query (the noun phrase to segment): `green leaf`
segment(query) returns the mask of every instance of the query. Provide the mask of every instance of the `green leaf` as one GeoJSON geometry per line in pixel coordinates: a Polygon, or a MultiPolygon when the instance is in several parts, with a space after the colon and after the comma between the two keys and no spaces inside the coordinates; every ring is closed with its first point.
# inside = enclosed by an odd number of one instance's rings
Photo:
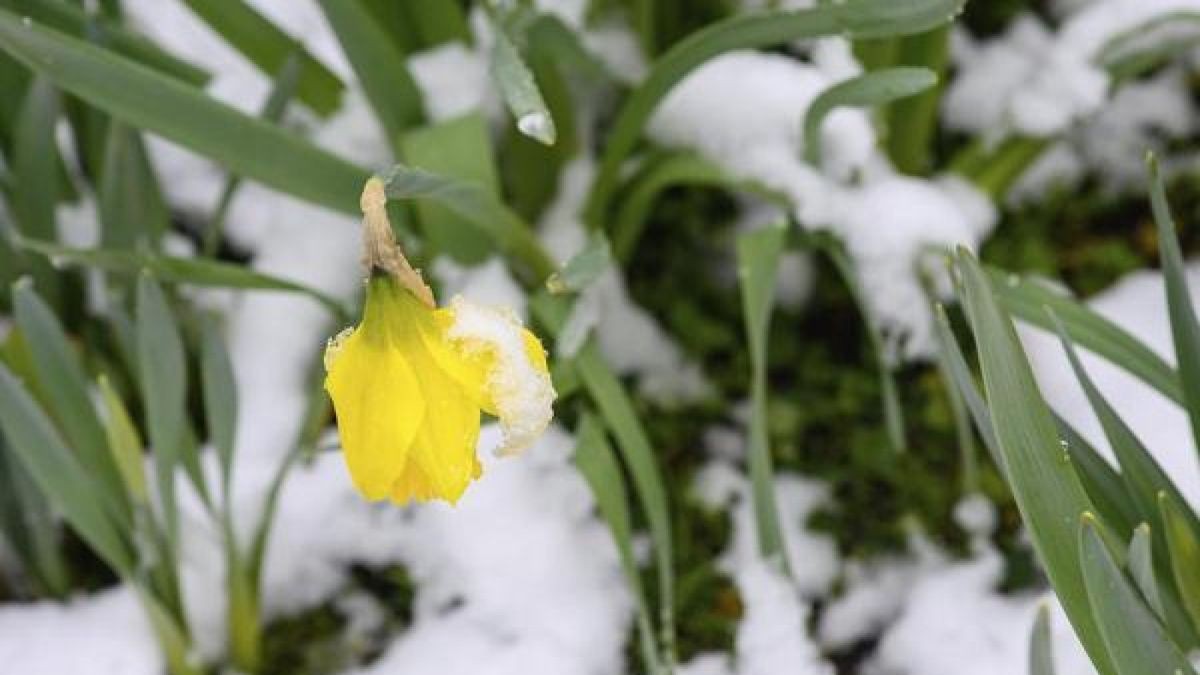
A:
{"type": "Polygon", "coordinates": [[[1185,408],[1188,414],[1196,447],[1200,449],[1200,329],[1186,277],[1183,258],[1176,235],[1175,225],[1167,203],[1163,183],[1159,174],[1156,160],[1151,155],[1148,159],[1151,204],[1158,235],[1160,255],[1166,291],[1167,306],[1185,408]]]}
{"type": "MultiPolygon", "coordinates": [[[[888,155],[898,170],[907,174],[926,175],[932,168],[932,156],[937,129],[941,87],[931,83],[929,87],[894,102],[886,108],[886,142],[888,155]]],[[[896,65],[926,67],[936,79],[943,79],[950,61],[950,27],[948,23],[927,31],[901,37],[896,40],[896,65]]]]}
{"type": "Polygon", "coordinates": [[[199,258],[187,258],[159,255],[134,250],[76,249],[41,241],[20,240],[20,247],[35,252],[60,264],[81,265],[118,273],[135,274],[146,271],[161,281],[208,287],[278,291],[304,294],[319,302],[344,322],[348,322],[349,313],[342,302],[317,290],[296,283],[259,273],[240,265],[199,258]]]}
{"type": "Polygon", "coordinates": [[[31,355],[39,390],[64,436],[77,455],[79,464],[94,480],[99,505],[119,526],[130,527],[128,504],[121,476],[106,444],[106,437],[89,396],[89,381],[58,319],[26,282],[18,282],[13,289],[13,301],[16,321],[31,355]]]}
{"type": "Polygon", "coordinates": [[[874,0],[849,0],[842,3],[826,3],[811,9],[740,14],[711,24],[679,41],[656,61],[642,83],[625,102],[612,126],[585,211],[585,219],[593,228],[605,222],[609,201],[626,158],[634,149],[645,125],[657,106],[676,84],[696,68],[716,56],[734,50],[773,47],[801,39],[840,34],[856,39],[918,33],[948,22],[961,10],[964,0],[894,0],[890,2],[878,2],[874,0]]]}
{"type": "Polygon", "coordinates": [[[661,643],[668,662],[673,660],[675,639],[674,618],[674,583],[673,560],[668,504],[660,470],[647,434],[638,417],[632,402],[619,381],[604,361],[593,341],[588,341],[575,358],[576,367],[586,388],[616,439],[623,459],[630,472],[639,501],[648,523],[655,556],[655,562],[658,578],[661,643]]]}
{"type": "Polygon", "coordinates": [[[228,499],[228,492],[231,478],[237,418],[237,391],[231,362],[223,341],[217,328],[206,322],[202,332],[201,367],[202,388],[205,414],[210,441],[216,450],[220,460],[224,495],[228,499]]]}
{"type": "Polygon", "coordinates": [[[1143,519],[1128,489],[1126,481],[1072,426],[1060,417],[1056,417],[1059,434],[1071,458],[1082,485],[1103,521],[1120,534],[1127,536],[1134,531],[1134,525],[1143,519]]]}
{"type": "MultiPolygon", "coordinates": [[[[1141,519],[1151,523],[1152,529],[1159,528],[1159,494],[1163,491],[1169,492],[1172,497],[1182,500],[1182,496],[1159,464],[1098,390],[1082,365],[1069,339],[1059,323],[1061,340],[1076,378],[1080,383],[1114,453],[1122,469],[1122,476],[1134,503],[1138,509],[1141,519]]],[[[1200,532],[1200,525],[1193,516],[1189,523],[1195,532],[1200,532]]],[[[1160,549],[1165,542],[1159,540],[1160,549]]]]}
{"type": "Polygon", "coordinates": [[[35,78],[26,94],[15,129],[10,171],[12,182],[9,198],[16,224],[23,235],[52,239],[57,238],[55,210],[60,194],[59,176],[57,164],[58,149],[55,137],[55,128],[60,115],[59,94],[45,78],[35,78]]]}
{"type": "Polygon", "coordinates": [[[144,469],[142,440],[120,397],[112,387],[106,377],[101,376],[98,383],[105,412],[105,434],[108,441],[108,445],[127,491],[134,503],[142,507],[148,507],[149,503],[144,469]]]}
{"type": "Polygon", "coordinates": [[[584,413],[577,432],[575,463],[589,485],[602,517],[612,533],[618,552],[623,572],[636,602],[639,640],[643,662],[647,672],[653,674],[662,672],[653,630],[653,623],[633,548],[633,534],[623,477],[612,448],[607,440],[601,423],[589,413],[584,413]]]}
{"type": "Polygon", "coordinates": [[[134,571],[133,557],[128,544],[105,510],[95,507],[104,501],[85,470],[61,440],[48,417],[37,405],[21,383],[4,364],[0,364],[0,420],[10,447],[42,491],[77,533],[115,570],[124,576],[131,576],[134,571]]]}
{"type": "Polygon", "coordinates": [[[614,251],[618,260],[624,263],[630,259],[640,238],[654,203],[667,189],[681,185],[715,186],[723,188],[737,186],[753,189],[748,185],[736,182],[721,169],[693,152],[671,152],[656,154],[647,160],[624,188],[616,201],[616,209],[610,228],[614,251]]]}
{"type": "Polygon", "coordinates": [[[493,243],[514,262],[521,264],[524,269],[518,269],[526,279],[538,284],[554,272],[555,264],[545,252],[527,224],[500,201],[498,197],[480,184],[401,165],[397,165],[384,175],[387,196],[397,199],[432,200],[470,222],[492,239],[493,243]]]}
{"type": "Polygon", "coordinates": [[[1150,526],[1143,522],[1134,529],[1127,557],[1127,565],[1132,580],[1152,610],[1160,618],[1164,616],[1163,604],[1155,574],[1152,549],[1152,538],[1150,526]]]}
{"type": "Polygon", "coordinates": [[[407,129],[420,123],[425,118],[420,92],[407,67],[405,55],[396,48],[390,37],[358,0],[318,0],[328,22],[335,33],[367,98],[386,132],[389,143],[396,149],[401,134],[407,129]]]}
{"type": "MultiPolygon", "coordinates": [[[[401,150],[408,163],[423,170],[476,186],[499,204],[499,181],[493,159],[493,151],[486,120],[478,113],[472,113],[457,118],[413,129],[403,135],[400,141],[401,150]]],[[[416,215],[425,239],[434,251],[448,253],[460,262],[471,264],[483,261],[493,249],[488,237],[473,220],[457,213],[448,205],[429,200],[422,200],[415,203],[416,215]]]]}
{"type": "Polygon", "coordinates": [[[339,78],[322,63],[309,53],[293,38],[243,0],[184,0],[188,6],[265,75],[272,77],[281,72],[293,54],[297,54],[299,74],[296,89],[297,97],[320,116],[329,116],[339,108],[344,87],[339,78]]]}
{"type": "Polygon", "coordinates": [[[1076,525],[1080,516],[1093,508],[1060,443],[1052,416],[1042,398],[1009,317],[997,301],[981,267],[967,251],[959,251],[956,268],[962,278],[964,298],[979,349],[982,374],[996,438],[1013,493],[1038,555],[1085,649],[1103,675],[1115,674],[1089,601],[1080,567],[1079,541],[1076,525]]]}
{"type": "Polygon", "coordinates": [[[818,96],[809,107],[804,117],[804,149],[806,161],[814,165],[820,165],[821,139],[820,135],[822,124],[829,113],[840,107],[868,107],[881,105],[917,94],[935,85],[939,79],[932,70],[922,67],[896,67],[867,72],[829,87],[818,96]]]}
{"type": "Polygon", "coordinates": [[[553,116],[548,108],[532,72],[526,63],[517,45],[514,23],[520,17],[512,16],[518,12],[503,12],[493,9],[490,14],[494,31],[491,55],[491,74],[520,132],[546,145],[554,145],[556,138],[556,129],[553,116]]]}
{"type": "Polygon", "coordinates": [[[36,583],[38,593],[58,599],[64,599],[71,591],[71,581],[61,541],[59,520],[29,474],[7,446],[3,433],[0,433],[0,542],[6,543],[18,559],[24,573],[36,583]]]}
{"type": "Polygon", "coordinates": [[[582,292],[608,270],[612,264],[611,250],[607,239],[602,232],[594,232],[589,235],[588,242],[584,249],[570,259],[557,271],[546,280],[545,287],[552,293],[558,294],[582,292]]]}
{"type": "Polygon", "coordinates": [[[1165,673],[1194,675],[1194,671],[1188,661],[1168,639],[1158,621],[1124,576],[1097,532],[1094,517],[1086,513],[1082,519],[1079,548],[1081,565],[1092,612],[1102,634],[1107,651],[1116,669],[1122,675],[1161,675],[1165,673]]]}
{"type": "Polygon", "coordinates": [[[141,138],[137,132],[118,122],[112,122],[109,126],[108,140],[105,145],[105,156],[98,197],[100,221],[102,225],[102,242],[107,246],[117,248],[145,247],[156,250],[162,235],[170,229],[170,214],[141,138]]]}
{"type": "Polygon", "coordinates": [[[1001,472],[1005,471],[1002,454],[992,425],[991,415],[980,392],[957,339],[950,325],[944,306],[937,302],[935,306],[935,332],[939,345],[938,352],[944,360],[945,365],[958,393],[961,397],[981,438],[995,465],[1001,472]]]}
{"type": "Polygon", "coordinates": [[[136,299],[137,311],[138,375],[150,444],[156,458],[157,486],[172,549],[177,545],[178,523],[175,483],[176,467],[182,463],[185,443],[186,367],[184,349],[175,319],[159,287],[148,274],[143,274],[139,280],[136,299]]]}
{"type": "Polygon", "coordinates": [[[1193,631],[1200,631],[1200,542],[1193,527],[1194,516],[1181,499],[1163,490],[1158,496],[1162,523],[1168,545],[1170,565],[1182,603],[1192,623],[1193,631]]]}
{"type": "Polygon", "coordinates": [[[1029,675],[1056,675],[1053,660],[1053,644],[1050,626],[1049,606],[1043,602],[1038,608],[1031,635],[1029,659],[1029,675]]]}
{"type": "Polygon", "coordinates": [[[210,76],[203,68],[182,59],[164,50],[146,37],[131,31],[117,23],[87,12],[71,3],[60,0],[4,0],[0,5],[23,17],[27,16],[36,22],[58,31],[93,42],[130,59],[189,85],[201,87],[209,82],[210,76]]]}
{"type": "Polygon", "coordinates": [[[779,523],[779,515],[774,492],[774,477],[768,434],[768,391],[767,386],[768,336],[773,301],[775,278],[779,258],[786,240],[786,225],[778,225],[745,233],[737,239],[738,276],[743,306],[743,318],[751,362],[751,413],[748,457],[759,551],[764,558],[777,560],[785,570],[788,566],[785,551],[785,543],[779,523]]]}
{"type": "Polygon", "coordinates": [[[1178,376],[1172,367],[1141,342],[1124,330],[1086,306],[1034,279],[1004,274],[997,270],[989,269],[988,274],[994,293],[1006,311],[1025,322],[1051,332],[1056,331],[1049,310],[1060,319],[1068,336],[1078,345],[1086,348],[1142,380],[1175,402],[1183,402],[1183,397],[1178,376]]]}
{"type": "Polygon", "coordinates": [[[872,318],[866,298],[858,282],[858,275],[841,241],[819,234],[809,236],[808,241],[814,244],[818,250],[826,254],[844,282],[866,323],[867,334],[876,357],[886,430],[893,449],[897,452],[904,452],[907,448],[904,419],[897,389],[881,331],[872,318]]]}
{"type": "Polygon", "coordinates": [[[0,48],[56,84],[132,126],[150,131],[222,164],[234,172],[291,195],[347,213],[358,215],[358,196],[369,172],[319,149],[288,132],[237,111],[204,95],[195,89],[113,53],[35,24],[28,27],[12,13],[0,11],[0,48]]]}

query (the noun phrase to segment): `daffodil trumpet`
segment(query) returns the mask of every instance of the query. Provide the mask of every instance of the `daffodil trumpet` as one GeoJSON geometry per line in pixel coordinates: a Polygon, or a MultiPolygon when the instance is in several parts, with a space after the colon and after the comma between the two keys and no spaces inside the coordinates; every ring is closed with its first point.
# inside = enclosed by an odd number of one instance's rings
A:
{"type": "Polygon", "coordinates": [[[438,308],[431,290],[397,245],[386,213],[384,183],[374,176],[366,184],[360,202],[364,217],[364,264],[368,271],[362,322],[331,339],[325,351],[326,389],[333,401],[341,444],[352,481],[359,492],[369,500],[389,499],[396,502],[440,500],[455,503],[482,471],[476,452],[482,412],[498,418],[504,436],[497,454],[517,454],[532,444],[550,422],[554,395],[541,342],[508,310],[477,306],[458,296],[446,307],[438,308]]]}

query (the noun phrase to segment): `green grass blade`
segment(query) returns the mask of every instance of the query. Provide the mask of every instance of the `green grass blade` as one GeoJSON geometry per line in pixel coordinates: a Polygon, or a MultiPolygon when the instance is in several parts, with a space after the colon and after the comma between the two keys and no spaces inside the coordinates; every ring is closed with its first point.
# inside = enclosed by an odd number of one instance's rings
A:
{"type": "Polygon", "coordinates": [[[1049,606],[1043,602],[1038,608],[1032,631],[1030,642],[1029,663],[1029,675],[1055,675],[1055,669],[1053,661],[1053,643],[1050,628],[1050,621],[1049,606]]]}
{"type": "Polygon", "coordinates": [[[206,323],[202,333],[201,356],[201,376],[204,407],[209,439],[216,451],[220,461],[223,489],[223,493],[227,499],[232,470],[237,417],[237,392],[231,360],[219,332],[213,325],[206,323]]]}
{"type": "Polygon", "coordinates": [[[74,4],[60,0],[4,0],[0,5],[16,14],[29,17],[34,21],[48,27],[103,46],[139,63],[192,86],[201,87],[209,82],[210,76],[207,71],[164,50],[146,37],[131,31],[119,24],[93,14],[89,14],[74,4]]]}
{"type": "Polygon", "coordinates": [[[256,272],[243,266],[208,259],[174,257],[131,250],[79,249],[61,246],[47,242],[22,239],[19,243],[22,248],[46,257],[60,264],[80,265],[125,274],[137,274],[145,270],[161,281],[207,287],[278,291],[303,294],[319,302],[340,319],[349,324],[349,312],[342,302],[310,287],[256,272]]]}
{"type": "Polygon", "coordinates": [[[301,47],[294,38],[287,34],[243,0],[184,0],[187,5],[231,45],[269,77],[274,77],[283,70],[293,54],[297,54],[300,73],[296,86],[296,96],[315,112],[322,116],[328,116],[337,110],[341,103],[344,86],[340,79],[322,63],[301,47]]]}
{"type": "Polygon", "coordinates": [[[1184,406],[1188,414],[1196,447],[1200,450],[1200,323],[1197,319],[1185,272],[1184,262],[1177,238],[1175,225],[1166,199],[1164,186],[1159,174],[1156,160],[1150,156],[1148,163],[1150,178],[1150,199],[1158,235],[1159,249],[1166,292],[1167,305],[1183,397],[1184,406]]]}
{"type": "Polygon", "coordinates": [[[1194,515],[1180,499],[1165,491],[1159,494],[1159,501],[1162,525],[1168,546],[1170,565],[1182,604],[1191,620],[1193,632],[1200,632],[1200,543],[1193,528],[1194,515]]]}
{"type": "Polygon", "coordinates": [[[1125,577],[1097,532],[1095,518],[1088,513],[1082,519],[1079,547],[1081,565],[1090,603],[1109,655],[1120,675],[1160,675],[1167,673],[1182,675],[1194,675],[1194,671],[1187,660],[1166,636],[1161,625],[1125,577]]]}
{"type": "Polygon", "coordinates": [[[1186,11],[1162,12],[1148,20],[1124,30],[1108,39],[1099,49],[1094,61],[1106,69],[1114,79],[1119,81],[1137,77],[1188,51],[1200,41],[1200,13],[1186,11]]]}
{"type": "Polygon", "coordinates": [[[768,337],[773,301],[775,278],[779,258],[786,240],[786,226],[778,225],[742,234],[737,241],[738,276],[742,299],[744,328],[747,338],[751,364],[751,415],[748,457],[759,551],[764,558],[776,561],[786,570],[788,565],[775,495],[771,451],[769,446],[767,408],[768,402],[768,337]]]}
{"type": "Polygon", "coordinates": [[[519,131],[545,145],[554,145],[557,133],[553,116],[548,108],[532,72],[521,54],[515,34],[514,22],[520,20],[517,12],[502,13],[497,10],[489,12],[494,32],[491,54],[491,74],[510,112],[515,120],[519,131]]]}
{"type": "Polygon", "coordinates": [[[1170,365],[1129,333],[1076,300],[1057,292],[1035,279],[1008,275],[989,268],[988,273],[994,293],[1006,311],[1025,322],[1051,332],[1056,330],[1047,308],[1061,321],[1068,336],[1077,344],[1101,356],[1147,383],[1172,400],[1182,403],[1183,397],[1178,376],[1170,365]]]}
{"type": "Polygon", "coordinates": [[[934,86],[939,79],[933,71],[923,67],[897,67],[867,72],[834,85],[822,92],[809,107],[805,115],[803,126],[804,150],[806,161],[814,165],[820,165],[821,139],[820,135],[823,122],[828,114],[840,107],[869,107],[882,105],[920,93],[934,86]]]}
{"type": "Polygon", "coordinates": [[[421,169],[398,165],[384,175],[387,196],[397,199],[431,200],[447,208],[472,223],[494,241],[496,246],[513,261],[524,267],[519,269],[525,279],[539,284],[555,270],[555,264],[545,252],[527,224],[499,200],[495,194],[477,183],[431,173],[421,169]]]}
{"type": "Polygon", "coordinates": [[[425,118],[420,92],[407,68],[405,54],[397,50],[392,40],[359,0],[319,0],[319,4],[353,68],[356,76],[387,135],[389,143],[396,149],[401,134],[407,129],[420,123],[425,118]]]}
{"type": "Polygon", "coordinates": [[[129,504],[121,476],[106,444],[106,437],[89,395],[89,381],[58,319],[27,283],[18,282],[12,291],[16,322],[28,347],[40,392],[44,395],[49,411],[71,447],[77,454],[80,466],[93,477],[100,507],[104,508],[117,525],[128,528],[130,524],[129,504]]]}
{"type": "Polygon", "coordinates": [[[662,672],[651,616],[633,548],[633,534],[623,477],[612,448],[607,440],[601,423],[590,414],[585,414],[578,429],[575,462],[591,489],[601,515],[611,531],[616,544],[623,572],[634,596],[637,609],[637,625],[642,659],[647,672],[653,674],[662,672]]]}
{"type": "Polygon", "coordinates": [[[132,126],[149,131],[227,166],[231,171],[297,197],[347,213],[358,214],[358,195],[369,172],[319,149],[288,132],[241,113],[204,95],[202,92],[106,50],[35,24],[27,27],[18,16],[0,10],[0,48],[61,87],[132,126]]]}
{"type": "Polygon", "coordinates": [[[964,298],[979,347],[981,370],[996,437],[1013,494],[1044,567],[1085,649],[1102,675],[1115,674],[1089,602],[1079,564],[1078,517],[1093,508],[1065,452],[1061,447],[1053,419],[1041,396],[1009,316],[998,303],[981,267],[967,251],[959,252],[956,265],[963,282],[964,298]]]}
{"type": "Polygon", "coordinates": [[[961,10],[963,0],[895,0],[891,2],[877,2],[873,0],[849,0],[843,3],[827,3],[815,8],[792,11],[773,11],[737,15],[712,24],[679,41],[656,61],[640,87],[626,100],[612,127],[585,210],[586,220],[593,228],[605,224],[609,202],[626,158],[634,149],[644,126],[659,103],[675,85],[697,67],[712,58],[733,50],[772,47],[802,39],[842,33],[855,39],[917,33],[945,23],[961,10]]]}
{"type": "Polygon", "coordinates": [[[169,540],[173,551],[178,544],[178,508],[176,500],[175,473],[183,458],[185,439],[186,367],[183,343],[174,317],[160,288],[149,275],[144,274],[139,278],[136,301],[138,356],[138,376],[151,447],[155,455],[158,494],[161,501],[169,540]]]}
{"type": "Polygon", "coordinates": [[[61,440],[48,417],[37,405],[21,383],[4,365],[0,363],[0,420],[10,447],[42,491],[77,533],[115,570],[124,576],[131,576],[134,570],[133,558],[127,541],[104,510],[95,507],[103,501],[87,473],[61,440]]]}
{"type": "MultiPolygon", "coordinates": [[[[412,129],[401,137],[400,146],[407,163],[428,172],[473,185],[487,193],[492,200],[499,204],[499,180],[493,157],[493,149],[486,121],[480,113],[471,113],[457,118],[412,129]]],[[[470,264],[482,262],[494,248],[486,234],[475,221],[455,212],[452,207],[434,200],[418,200],[414,206],[424,241],[436,252],[448,253],[458,261],[470,264]]]]}

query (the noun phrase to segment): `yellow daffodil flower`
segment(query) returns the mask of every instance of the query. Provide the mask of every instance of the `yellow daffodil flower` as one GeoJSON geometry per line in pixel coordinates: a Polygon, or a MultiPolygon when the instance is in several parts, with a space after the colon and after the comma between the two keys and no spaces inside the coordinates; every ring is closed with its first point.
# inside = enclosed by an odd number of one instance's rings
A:
{"type": "Polygon", "coordinates": [[[385,210],[386,198],[382,181],[372,177],[363,191],[365,265],[369,272],[362,322],[330,340],[325,355],[325,386],[334,404],[345,459],[355,487],[369,500],[389,499],[398,503],[439,499],[454,503],[482,470],[476,455],[481,411],[498,418],[505,436],[497,454],[516,454],[532,444],[551,420],[554,396],[541,343],[511,312],[473,305],[457,296],[449,307],[437,309],[432,292],[396,245],[385,210]]]}

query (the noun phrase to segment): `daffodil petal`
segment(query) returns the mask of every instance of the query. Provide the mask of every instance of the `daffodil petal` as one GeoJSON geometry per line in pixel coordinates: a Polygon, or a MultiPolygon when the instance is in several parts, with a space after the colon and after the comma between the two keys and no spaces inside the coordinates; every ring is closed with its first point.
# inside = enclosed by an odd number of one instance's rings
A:
{"type": "Polygon", "coordinates": [[[409,457],[409,450],[426,415],[425,401],[421,394],[417,377],[402,351],[393,348],[386,332],[365,331],[361,327],[330,346],[325,386],[331,397],[338,420],[339,435],[350,474],[355,486],[367,499],[376,500],[389,496],[409,457]]]}

